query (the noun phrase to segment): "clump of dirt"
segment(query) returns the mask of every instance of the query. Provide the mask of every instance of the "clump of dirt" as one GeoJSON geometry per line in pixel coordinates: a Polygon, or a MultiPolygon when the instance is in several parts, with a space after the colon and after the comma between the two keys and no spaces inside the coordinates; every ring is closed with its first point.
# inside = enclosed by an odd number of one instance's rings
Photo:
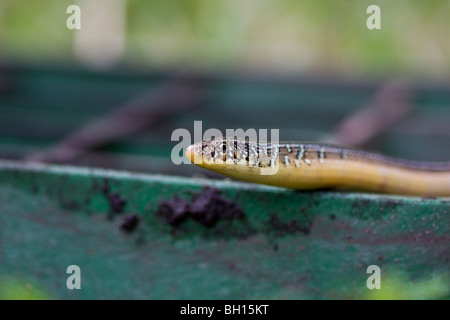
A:
{"type": "Polygon", "coordinates": [[[126,204],[126,200],[122,198],[122,196],[118,193],[112,193],[110,190],[109,183],[107,179],[105,179],[103,185],[101,189],[102,192],[108,200],[109,202],[110,208],[110,212],[113,214],[117,214],[122,213],[124,208],[126,204]]]}
{"type": "Polygon", "coordinates": [[[179,225],[183,221],[189,216],[189,203],[184,199],[179,198],[176,196],[169,200],[164,200],[159,203],[157,214],[165,218],[168,224],[175,226],[179,225]]]}
{"type": "Polygon", "coordinates": [[[120,225],[119,224],[120,229],[128,233],[130,233],[135,230],[138,225],[140,221],[140,217],[135,214],[129,214],[125,216],[124,216],[122,221],[120,225]]]}
{"type": "Polygon", "coordinates": [[[278,216],[273,212],[271,212],[270,214],[269,223],[270,227],[271,225],[272,230],[276,232],[277,236],[281,236],[285,234],[292,234],[296,233],[309,234],[310,232],[310,225],[305,225],[296,220],[291,220],[286,222],[282,222],[278,216]]]}
{"type": "Polygon", "coordinates": [[[245,214],[243,210],[231,200],[224,197],[219,189],[209,187],[205,187],[200,193],[193,195],[191,203],[176,196],[172,199],[161,201],[158,207],[157,214],[165,218],[166,222],[173,226],[177,226],[182,222],[189,218],[190,218],[205,226],[210,227],[214,226],[219,220],[226,220],[241,219],[245,218],[245,214]]]}

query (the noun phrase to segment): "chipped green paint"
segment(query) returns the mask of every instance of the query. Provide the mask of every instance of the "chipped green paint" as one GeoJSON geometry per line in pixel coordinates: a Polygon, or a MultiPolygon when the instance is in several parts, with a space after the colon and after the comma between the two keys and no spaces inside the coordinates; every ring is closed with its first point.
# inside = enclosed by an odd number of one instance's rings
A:
{"type": "MultiPolygon", "coordinates": [[[[428,199],[367,194],[328,192],[296,192],[283,189],[239,183],[201,180],[59,166],[36,165],[2,161],[0,165],[0,196],[1,256],[0,275],[22,279],[31,279],[53,297],[66,299],[125,298],[171,299],[247,299],[356,298],[370,297],[366,284],[368,265],[377,264],[384,271],[402,272],[409,285],[437,275],[448,282],[450,235],[450,198],[428,199]],[[246,220],[238,223],[223,221],[210,228],[188,221],[175,230],[154,214],[160,201],[177,195],[186,198],[206,185],[221,189],[226,197],[235,201],[246,212],[246,220]],[[123,213],[109,217],[110,206],[101,188],[106,179],[112,191],[125,199],[123,213]],[[82,290],[71,291],[66,288],[66,267],[72,264],[79,265],[82,271],[82,290]],[[134,213],[142,218],[136,230],[128,235],[117,228],[126,213],[134,213]]],[[[448,297],[449,292],[440,290],[442,297],[448,297]]],[[[413,296],[422,297],[420,291],[413,296]]]]}

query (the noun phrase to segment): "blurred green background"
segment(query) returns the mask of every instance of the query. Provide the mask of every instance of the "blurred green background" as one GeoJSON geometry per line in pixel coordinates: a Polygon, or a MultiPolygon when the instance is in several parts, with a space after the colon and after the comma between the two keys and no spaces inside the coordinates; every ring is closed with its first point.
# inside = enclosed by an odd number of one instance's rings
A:
{"type": "MultiPolygon", "coordinates": [[[[401,78],[422,83],[448,83],[450,71],[450,1],[390,0],[349,0],[345,1],[327,0],[175,0],[0,0],[0,61],[29,64],[82,66],[95,69],[122,68],[157,70],[191,69],[210,72],[264,73],[270,75],[280,74],[329,77],[333,79],[381,79],[401,78]],[[381,30],[368,30],[366,8],[373,3],[381,7],[381,30]],[[81,30],[69,30],[66,26],[68,5],[78,4],[81,9],[81,30]]],[[[160,78],[111,77],[95,77],[91,74],[64,73],[27,70],[13,74],[11,82],[21,90],[6,92],[0,104],[2,110],[0,147],[23,147],[14,156],[41,148],[90,121],[98,118],[154,85],[160,78]]],[[[254,125],[266,126],[265,119],[284,124],[284,128],[300,124],[297,136],[318,137],[323,132],[328,132],[347,113],[360,107],[372,96],[372,89],[351,87],[325,89],[307,85],[282,88],[229,80],[214,91],[217,95],[208,106],[213,124],[229,122],[244,126],[246,116],[236,120],[235,115],[245,109],[250,113],[267,109],[266,117],[260,116],[254,125]]],[[[448,143],[448,92],[432,91],[419,96],[417,117],[394,129],[390,140],[379,145],[400,155],[442,158],[448,159],[448,143]]],[[[155,172],[166,173],[163,169],[172,146],[167,143],[173,126],[206,117],[204,108],[181,115],[184,122],[174,121],[167,126],[150,132],[146,135],[104,148],[116,157],[124,150],[131,154],[130,160],[135,166],[138,158],[155,172]]],[[[415,278],[412,286],[407,270],[389,273],[387,290],[380,294],[358,295],[352,298],[387,299],[430,299],[448,297],[447,274],[433,274],[429,279],[415,278]]],[[[19,276],[0,274],[0,299],[49,299],[54,297],[48,284],[19,276]]],[[[22,203],[34,203],[21,196],[22,203]]],[[[11,251],[14,257],[21,251],[11,251]]],[[[448,210],[444,203],[441,210],[448,210]]],[[[417,249],[415,244],[408,248],[417,249]]]]}
{"type": "MultiPolygon", "coordinates": [[[[399,76],[430,79],[448,79],[450,68],[450,41],[448,35],[450,28],[450,2],[445,0],[426,1],[414,0],[380,1],[335,1],[329,0],[309,1],[287,0],[184,0],[172,1],[150,0],[69,0],[1,0],[0,5],[0,57],[9,60],[74,62],[79,61],[75,50],[77,33],[86,32],[93,22],[103,27],[98,39],[116,36],[115,40],[120,52],[111,64],[132,65],[162,68],[190,67],[211,70],[240,70],[339,74],[374,77],[399,76]],[[72,4],[80,5],[82,13],[82,30],[70,30],[66,29],[67,7],[72,4]],[[381,7],[381,30],[368,30],[366,26],[367,15],[366,10],[372,3],[381,7]],[[95,15],[88,13],[93,8],[95,15]]],[[[106,45],[99,55],[109,52],[106,45]]]]}

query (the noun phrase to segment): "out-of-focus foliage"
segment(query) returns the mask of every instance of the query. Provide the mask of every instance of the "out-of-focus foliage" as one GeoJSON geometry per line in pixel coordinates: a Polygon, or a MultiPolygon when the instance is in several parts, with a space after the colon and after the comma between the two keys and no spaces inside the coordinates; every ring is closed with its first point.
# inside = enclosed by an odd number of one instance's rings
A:
{"type": "Polygon", "coordinates": [[[375,300],[412,300],[435,299],[441,299],[448,298],[450,293],[449,281],[448,277],[441,275],[435,276],[428,279],[423,279],[419,281],[411,282],[404,273],[397,271],[393,271],[382,277],[381,284],[381,289],[376,289],[370,290],[365,298],[375,300]]]}
{"type": "MultiPolygon", "coordinates": [[[[175,1],[157,0],[124,0],[126,4],[126,46],[123,62],[158,67],[190,65],[210,69],[221,69],[225,68],[314,72],[342,72],[352,74],[368,73],[373,75],[402,74],[432,78],[446,77],[450,70],[450,39],[447,34],[450,29],[450,2],[445,0],[426,1],[416,0],[362,0],[343,1],[327,0],[304,1],[292,0],[179,0],[175,1]],[[381,30],[370,31],[366,28],[367,6],[377,4],[381,9],[381,30]]],[[[66,29],[67,5],[77,4],[78,0],[1,0],[0,5],[0,47],[2,56],[29,59],[52,60],[56,59],[71,60],[74,31],[66,29]]]]}
{"type": "Polygon", "coordinates": [[[46,292],[43,288],[33,282],[8,276],[0,276],[0,300],[45,300],[52,299],[51,295],[46,292]]]}

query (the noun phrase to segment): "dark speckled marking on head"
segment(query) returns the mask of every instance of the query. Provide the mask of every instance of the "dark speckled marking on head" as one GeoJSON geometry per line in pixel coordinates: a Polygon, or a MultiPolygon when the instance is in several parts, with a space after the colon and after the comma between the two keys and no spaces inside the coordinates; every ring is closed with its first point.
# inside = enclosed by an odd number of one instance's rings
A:
{"type": "Polygon", "coordinates": [[[303,159],[305,152],[304,146],[302,145],[300,145],[298,151],[297,156],[297,160],[299,160],[299,161],[303,159]]]}
{"type": "Polygon", "coordinates": [[[319,160],[320,163],[323,163],[326,156],[326,155],[325,151],[323,147],[321,147],[318,152],[319,160]]]}
{"type": "Polygon", "coordinates": [[[259,143],[252,141],[229,138],[224,139],[214,139],[202,142],[201,147],[201,154],[204,161],[212,162],[220,165],[220,160],[226,163],[240,165],[244,164],[250,166],[266,167],[271,166],[275,163],[277,163],[279,154],[278,145],[273,147],[269,144],[265,143],[259,143]]]}
{"type": "Polygon", "coordinates": [[[289,144],[285,144],[287,145],[285,146],[288,153],[291,153],[292,151],[292,149],[290,145],[289,144]]]}

